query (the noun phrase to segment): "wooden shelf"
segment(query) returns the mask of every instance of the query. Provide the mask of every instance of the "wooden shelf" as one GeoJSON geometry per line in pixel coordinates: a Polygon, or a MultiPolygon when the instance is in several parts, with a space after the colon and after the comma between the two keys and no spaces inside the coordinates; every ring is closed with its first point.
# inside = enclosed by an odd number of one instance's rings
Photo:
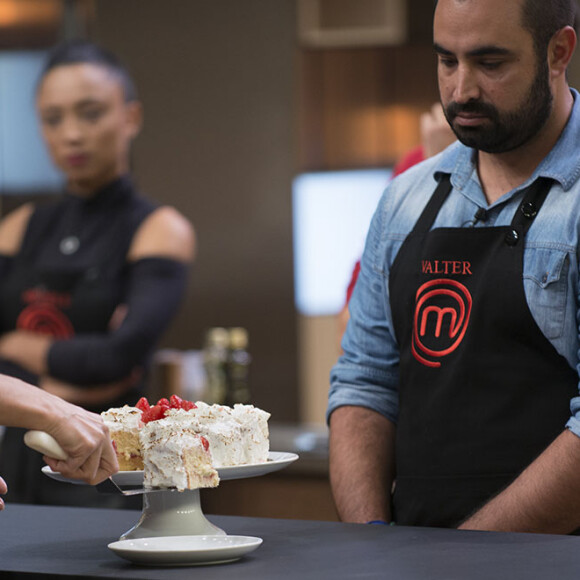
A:
{"type": "Polygon", "coordinates": [[[300,171],[360,167],[378,167],[391,165],[419,142],[419,115],[438,99],[435,60],[431,46],[415,46],[351,49],[301,50],[299,62],[299,139],[298,163],[300,171]]]}

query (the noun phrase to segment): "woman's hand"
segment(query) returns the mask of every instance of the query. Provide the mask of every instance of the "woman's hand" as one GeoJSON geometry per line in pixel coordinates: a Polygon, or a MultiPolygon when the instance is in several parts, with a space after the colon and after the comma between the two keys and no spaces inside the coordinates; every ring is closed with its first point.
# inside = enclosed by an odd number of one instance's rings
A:
{"type": "Polygon", "coordinates": [[[426,159],[440,152],[457,139],[445,117],[441,103],[435,103],[432,107],[430,111],[423,113],[420,118],[420,123],[421,141],[426,159]]]}
{"type": "Polygon", "coordinates": [[[10,361],[37,375],[45,374],[47,370],[47,360],[48,352],[53,340],[51,336],[34,332],[22,330],[15,330],[4,334],[0,338],[0,357],[10,361]]]}
{"type": "Polygon", "coordinates": [[[99,483],[118,471],[118,464],[116,454],[112,445],[107,428],[99,415],[71,405],[69,414],[66,421],[58,421],[48,428],[47,432],[53,436],[69,457],[65,460],[59,460],[45,456],[44,459],[53,471],[60,472],[63,476],[73,479],[80,479],[91,485],[99,483]]]}
{"type": "MultiPolygon", "coordinates": [[[[0,375],[0,425],[44,431],[53,436],[67,455],[67,460],[58,460],[44,456],[45,461],[52,469],[61,473],[66,477],[82,480],[92,485],[100,482],[119,470],[115,451],[111,442],[108,429],[99,414],[90,412],[34,386],[13,377],[0,375]]],[[[0,494],[6,493],[6,483],[0,479],[0,494]]]]}
{"type": "MultiPolygon", "coordinates": [[[[7,486],[5,482],[1,476],[0,479],[0,494],[5,494],[7,491],[7,486]]],[[[1,497],[0,500],[0,510],[3,510],[5,506],[4,502],[1,497]]]]}

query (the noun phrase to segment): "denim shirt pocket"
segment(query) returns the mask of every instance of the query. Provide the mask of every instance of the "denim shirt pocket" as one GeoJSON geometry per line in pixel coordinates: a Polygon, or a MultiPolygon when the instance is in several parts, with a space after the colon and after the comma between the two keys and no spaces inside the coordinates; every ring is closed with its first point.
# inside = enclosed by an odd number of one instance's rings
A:
{"type": "Polygon", "coordinates": [[[568,289],[567,285],[569,265],[568,253],[562,249],[539,247],[526,248],[526,256],[524,262],[524,287],[527,301],[533,316],[542,331],[548,339],[554,339],[559,337],[563,334],[566,312],[566,304],[568,289]]]}

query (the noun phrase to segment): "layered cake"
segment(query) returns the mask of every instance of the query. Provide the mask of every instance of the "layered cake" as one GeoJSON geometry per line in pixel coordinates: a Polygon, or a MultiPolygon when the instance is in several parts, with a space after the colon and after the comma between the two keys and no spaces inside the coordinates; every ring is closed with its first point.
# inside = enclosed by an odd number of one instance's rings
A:
{"type": "Polygon", "coordinates": [[[179,489],[191,489],[195,487],[210,487],[216,485],[219,478],[215,468],[267,462],[269,449],[268,413],[251,405],[236,404],[233,408],[221,405],[211,405],[201,402],[193,403],[172,395],[171,400],[163,399],[151,407],[146,399],[141,399],[137,406],[112,409],[102,414],[110,432],[119,460],[121,470],[144,470],[144,483],[148,486],[175,487],[179,489]]]}

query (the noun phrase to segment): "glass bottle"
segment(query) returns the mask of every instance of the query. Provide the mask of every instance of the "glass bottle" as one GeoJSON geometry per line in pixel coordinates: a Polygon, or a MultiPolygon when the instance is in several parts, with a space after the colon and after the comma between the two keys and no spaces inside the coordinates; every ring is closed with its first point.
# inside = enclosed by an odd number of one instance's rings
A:
{"type": "Polygon", "coordinates": [[[205,399],[208,404],[225,404],[228,391],[228,371],[227,366],[228,362],[229,334],[226,328],[219,327],[215,327],[208,330],[203,351],[203,361],[206,378],[206,392],[205,399]]]}
{"type": "Polygon", "coordinates": [[[229,328],[229,348],[227,370],[228,368],[228,391],[226,399],[226,404],[232,406],[236,403],[241,403],[246,404],[250,402],[251,398],[249,383],[249,370],[251,359],[248,349],[248,333],[246,329],[241,327],[229,328]]]}

